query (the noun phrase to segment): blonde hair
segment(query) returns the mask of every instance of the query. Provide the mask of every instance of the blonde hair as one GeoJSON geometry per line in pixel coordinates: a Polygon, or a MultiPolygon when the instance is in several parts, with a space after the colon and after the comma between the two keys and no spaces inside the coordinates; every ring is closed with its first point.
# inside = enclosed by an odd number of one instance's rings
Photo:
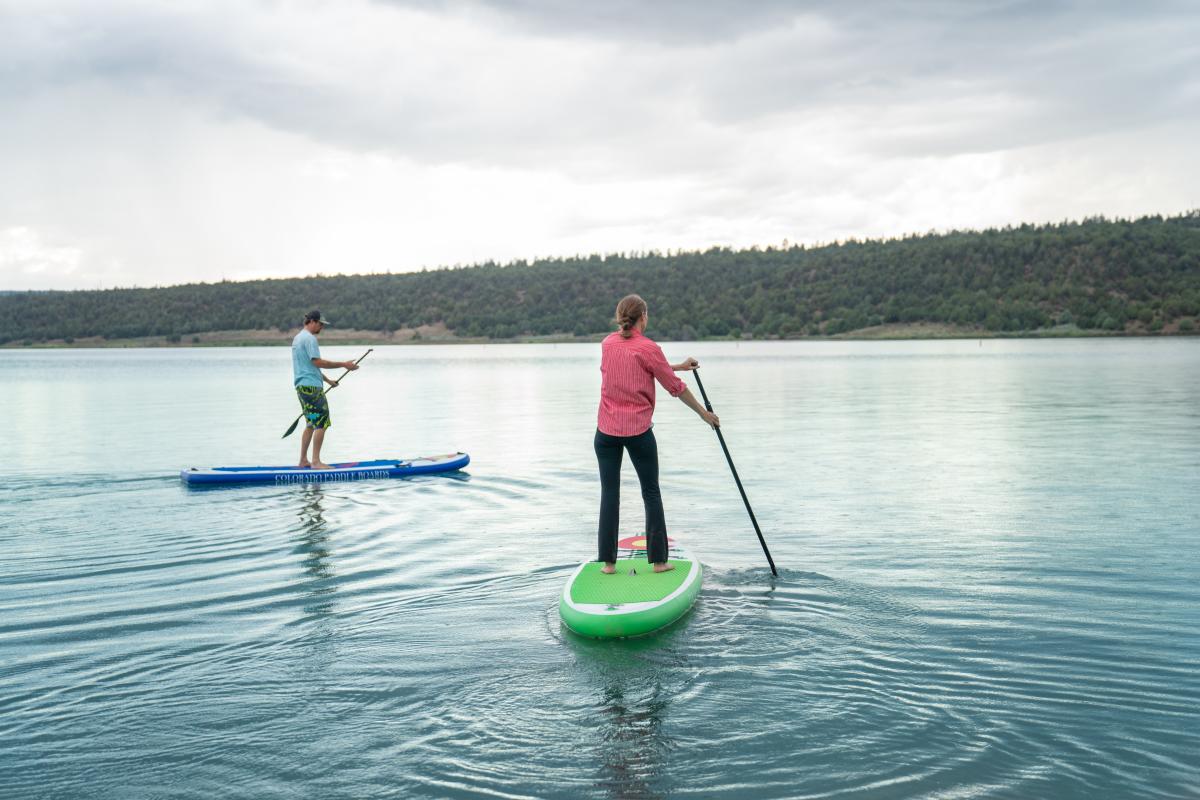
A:
{"type": "Polygon", "coordinates": [[[630,338],[633,333],[633,329],[636,324],[647,312],[647,304],[638,294],[630,294],[621,299],[616,308],[615,319],[623,338],[630,338]]]}

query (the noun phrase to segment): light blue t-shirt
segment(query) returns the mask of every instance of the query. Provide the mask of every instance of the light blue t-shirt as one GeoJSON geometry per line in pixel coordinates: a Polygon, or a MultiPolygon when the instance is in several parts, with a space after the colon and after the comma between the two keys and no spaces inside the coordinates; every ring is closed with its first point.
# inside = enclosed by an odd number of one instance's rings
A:
{"type": "Polygon", "coordinates": [[[294,386],[306,386],[319,388],[323,385],[322,374],[318,368],[312,364],[312,359],[320,357],[319,348],[316,336],[306,329],[301,331],[293,338],[292,349],[294,380],[294,386]]]}

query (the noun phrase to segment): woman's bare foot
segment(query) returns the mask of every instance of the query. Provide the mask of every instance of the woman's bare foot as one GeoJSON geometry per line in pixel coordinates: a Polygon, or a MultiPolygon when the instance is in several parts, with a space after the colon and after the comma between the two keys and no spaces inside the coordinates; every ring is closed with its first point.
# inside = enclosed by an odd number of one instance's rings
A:
{"type": "Polygon", "coordinates": [[[663,562],[661,563],[657,563],[653,565],[653,571],[656,573],[670,571],[675,569],[675,565],[668,562],[663,562]]]}
{"type": "Polygon", "coordinates": [[[605,566],[600,569],[601,573],[606,574],[615,574],[615,562],[606,562],[605,566]]]}
{"type": "Polygon", "coordinates": [[[312,469],[330,469],[331,467],[327,464],[321,461],[315,461],[312,465],[312,469]]]}

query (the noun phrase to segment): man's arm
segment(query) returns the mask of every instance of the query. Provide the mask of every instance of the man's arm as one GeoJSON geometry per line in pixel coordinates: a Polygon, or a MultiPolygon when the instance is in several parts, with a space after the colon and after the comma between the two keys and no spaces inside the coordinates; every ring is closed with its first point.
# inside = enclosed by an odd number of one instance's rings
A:
{"type": "MultiPolygon", "coordinates": [[[[334,369],[343,368],[350,371],[358,370],[358,365],[352,361],[342,362],[336,362],[317,357],[311,359],[312,364],[319,369],[334,369]]],[[[321,379],[331,387],[339,386],[339,381],[330,378],[321,372],[321,379]]]]}
{"type": "Polygon", "coordinates": [[[358,369],[358,365],[351,361],[343,362],[330,361],[322,358],[317,357],[311,359],[313,365],[320,369],[347,369],[353,371],[358,369]]]}

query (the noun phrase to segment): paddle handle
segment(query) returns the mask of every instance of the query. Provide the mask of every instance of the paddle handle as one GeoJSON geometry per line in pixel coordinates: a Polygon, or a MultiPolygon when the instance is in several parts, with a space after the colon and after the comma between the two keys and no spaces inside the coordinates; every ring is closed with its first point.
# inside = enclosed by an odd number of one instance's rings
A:
{"type": "MultiPolygon", "coordinates": [[[[773,576],[778,577],[778,571],[768,548],[739,476],[720,428],[715,429],[724,454],[763,551],[768,561],[773,576]]],[[[707,412],[714,413],[713,408],[705,391],[698,369],[694,369],[693,372],[700,390],[707,412]]]]}

